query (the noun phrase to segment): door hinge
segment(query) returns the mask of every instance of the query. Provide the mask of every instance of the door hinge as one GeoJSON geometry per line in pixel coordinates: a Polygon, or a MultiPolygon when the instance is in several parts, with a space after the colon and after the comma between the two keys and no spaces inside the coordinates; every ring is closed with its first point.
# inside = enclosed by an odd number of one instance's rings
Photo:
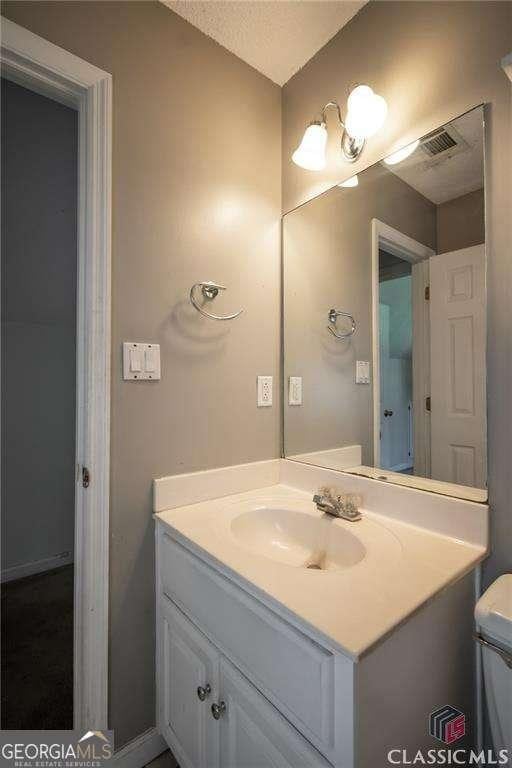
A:
{"type": "Polygon", "coordinates": [[[82,468],[82,487],[84,488],[88,488],[90,484],[90,472],[88,468],[84,466],[82,468]]]}
{"type": "Polygon", "coordinates": [[[428,412],[431,412],[431,396],[427,396],[425,402],[425,407],[428,412]]]}
{"type": "Polygon", "coordinates": [[[424,296],[425,294],[425,301],[429,301],[430,299],[430,286],[426,286],[425,289],[424,296]]]}

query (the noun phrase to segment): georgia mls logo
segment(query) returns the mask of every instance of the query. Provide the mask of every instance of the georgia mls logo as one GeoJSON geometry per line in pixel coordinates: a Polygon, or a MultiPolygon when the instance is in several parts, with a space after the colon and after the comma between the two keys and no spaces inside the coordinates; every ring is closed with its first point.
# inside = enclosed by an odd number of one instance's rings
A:
{"type": "Polygon", "coordinates": [[[104,735],[102,731],[88,731],[79,739],[79,743],[83,742],[90,739],[90,738],[97,737],[102,740],[108,743],[109,743],[107,737],[104,735]]]}
{"type": "Polygon", "coordinates": [[[429,731],[432,736],[445,744],[451,744],[464,736],[466,732],[465,714],[451,705],[446,705],[432,712],[430,715],[429,725],[430,725],[429,731]]]}

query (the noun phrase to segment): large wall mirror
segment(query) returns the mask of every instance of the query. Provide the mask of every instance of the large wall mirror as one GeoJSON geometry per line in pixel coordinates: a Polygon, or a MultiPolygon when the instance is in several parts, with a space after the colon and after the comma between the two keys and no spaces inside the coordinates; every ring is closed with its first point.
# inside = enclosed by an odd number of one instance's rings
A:
{"type": "Polygon", "coordinates": [[[486,409],[486,324],[483,107],[478,107],[283,216],[284,414],[284,455],[290,459],[481,501],[487,500],[486,409]]]}

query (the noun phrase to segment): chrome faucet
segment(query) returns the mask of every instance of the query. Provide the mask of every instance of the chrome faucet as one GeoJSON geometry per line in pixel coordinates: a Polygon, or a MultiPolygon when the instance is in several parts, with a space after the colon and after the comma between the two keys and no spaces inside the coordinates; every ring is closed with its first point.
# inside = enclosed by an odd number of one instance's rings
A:
{"type": "Polygon", "coordinates": [[[357,521],[361,519],[361,514],[358,508],[360,501],[360,497],[354,494],[344,493],[333,487],[323,487],[319,489],[318,493],[314,495],[313,500],[319,510],[334,517],[341,518],[348,521],[357,521]]]}

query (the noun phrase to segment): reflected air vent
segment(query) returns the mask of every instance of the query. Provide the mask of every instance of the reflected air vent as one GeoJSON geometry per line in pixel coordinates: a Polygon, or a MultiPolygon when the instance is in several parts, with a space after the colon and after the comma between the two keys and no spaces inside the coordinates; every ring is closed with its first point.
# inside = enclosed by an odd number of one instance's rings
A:
{"type": "Polygon", "coordinates": [[[420,148],[429,160],[436,160],[451,157],[469,149],[469,145],[455,129],[450,125],[432,132],[423,138],[420,143],[420,148]]]}
{"type": "Polygon", "coordinates": [[[444,130],[431,134],[427,137],[422,144],[422,147],[425,152],[431,156],[437,155],[457,145],[457,142],[444,130]]]}

